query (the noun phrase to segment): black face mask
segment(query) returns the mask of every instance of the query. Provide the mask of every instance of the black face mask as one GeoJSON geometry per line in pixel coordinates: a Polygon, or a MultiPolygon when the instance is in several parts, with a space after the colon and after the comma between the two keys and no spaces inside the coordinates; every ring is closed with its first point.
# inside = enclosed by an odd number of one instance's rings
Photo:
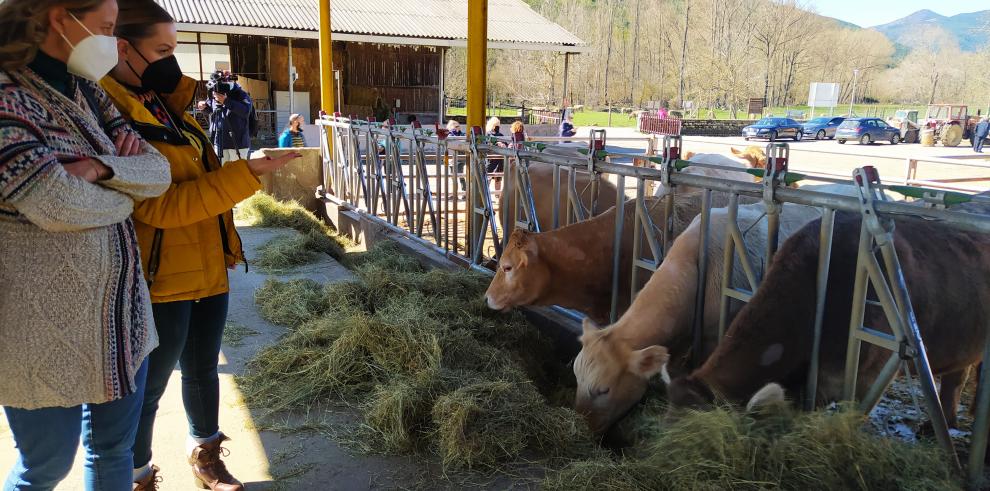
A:
{"type": "MultiPolygon", "coordinates": [[[[175,56],[171,55],[153,62],[149,62],[145,56],[135,47],[134,49],[148,65],[140,76],[142,88],[146,90],[150,90],[160,94],[170,94],[174,92],[183,77],[183,73],[175,56]]],[[[127,62],[128,66],[135,75],[138,75],[131,64],[127,62]]]]}

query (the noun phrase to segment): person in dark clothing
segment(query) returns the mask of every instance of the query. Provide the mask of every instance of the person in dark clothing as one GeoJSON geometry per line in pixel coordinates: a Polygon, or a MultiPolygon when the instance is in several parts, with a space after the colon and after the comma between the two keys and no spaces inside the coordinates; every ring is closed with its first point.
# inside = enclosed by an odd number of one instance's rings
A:
{"type": "Polygon", "coordinates": [[[973,140],[973,147],[975,152],[979,153],[983,153],[983,149],[984,141],[990,133],[990,123],[986,117],[982,117],[976,126],[972,140],[973,140]]]}
{"type": "Polygon", "coordinates": [[[221,157],[224,164],[233,161],[247,159],[250,151],[250,120],[253,104],[250,96],[240,85],[234,82],[232,90],[226,94],[214,90],[212,99],[208,101],[200,101],[199,109],[208,114],[210,123],[209,133],[214,146],[223,151],[221,157]]]}
{"type": "Polygon", "coordinates": [[[418,120],[417,116],[411,114],[407,116],[407,124],[412,126],[415,122],[419,121],[418,120]]]}
{"type": "Polygon", "coordinates": [[[559,137],[573,137],[576,133],[576,129],[573,123],[573,116],[569,111],[564,119],[563,119],[559,129],[559,137]]]}
{"type": "MultiPolygon", "coordinates": [[[[505,136],[500,131],[500,119],[496,117],[491,117],[486,124],[486,136],[500,138],[505,136]]],[[[504,172],[504,158],[501,156],[490,157],[486,169],[487,173],[500,173],[504,172]]],[[[496,191],[501,189],[501,178],[497,177],[493,179],[496,191]]],[[[500,147],[508,147],[507,143],[499,141],[495,144],[500,147]]]]}

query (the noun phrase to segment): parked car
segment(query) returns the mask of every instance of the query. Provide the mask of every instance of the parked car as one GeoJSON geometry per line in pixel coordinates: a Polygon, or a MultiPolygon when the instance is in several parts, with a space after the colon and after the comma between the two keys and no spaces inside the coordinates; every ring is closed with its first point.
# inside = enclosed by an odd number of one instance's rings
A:
{"type": "Polygon", "coordinates": [[[743,128],[742,135],[746,141],[752,138],[764,138],[770,141],[774,141],[780,138],[792,137],[795,141],[802,139],[802,125],[790,118],[772,117],[766,117],[753,124],[743,128]]]}
{"type": "Polygon", "coordinates": [[[809,136],[813,135],[816,140],[830,139],[834,138],[836,131],[839,126],[845,119],[844,117],[818,117],[803,123],[802,129],[803,134],[809,136]]]}
{"type": "Polygon", "coordinates": [[[840,124],[836,132],[835,137],[839,144],[843,144],[849,140],[857,141],[861,144],[868,144],[881,141],[886,141],[892,144],[897,144],[900,140],[900,130],[888,124],[880,118],[854,118],[852,119],[847,119],[840,124]]]}

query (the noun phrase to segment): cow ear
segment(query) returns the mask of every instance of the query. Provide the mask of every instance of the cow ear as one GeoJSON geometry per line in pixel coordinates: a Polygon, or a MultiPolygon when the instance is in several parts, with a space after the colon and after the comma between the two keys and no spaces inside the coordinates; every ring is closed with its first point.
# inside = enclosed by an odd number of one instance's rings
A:
{"type": "Polygon", "coordinates": [[[738,157],[742,157],[743,153],[743,152],[734,147],[731,147],[731,153],[736,156],[738,157]]]}
{"type": "Polygon", "coordinates": [[[648,379],[662,371],[669,359],[669,353],[666,347],[660,346],[652,346],[633,352],[629,362],[629,370],[633,373],[645,379],[648,379]]]}
{"type": "Polygon", "coordinates": [[[587,341],[596,334],[600,331],[600,327],[589,317],[584,317],[582,324],[582,329],[583,331],[580,339],[583,343],[587,341]]]}
{"type": "Polygon", "coordinates": [[[691,151],[686,151],[683,156],[683,159],[686,160],[691,160],[691,158],[695,156],[695,152],[691,151]]]}

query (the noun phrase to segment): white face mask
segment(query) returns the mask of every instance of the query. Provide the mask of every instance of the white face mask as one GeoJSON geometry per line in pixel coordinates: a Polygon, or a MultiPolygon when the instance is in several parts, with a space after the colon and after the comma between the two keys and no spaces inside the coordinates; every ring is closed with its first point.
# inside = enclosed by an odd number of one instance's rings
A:
{"type": "Polygon", "coordinates": [[[74,46],[64,34],[60,33],[63,38],[72,48],[67,64],[68,72],[91,81],[97,82],[109,73],[118,64],[117,38],[110,36],[94,34],[70,12],[73,19],[91,35],[85,38],[74,46]]]}

